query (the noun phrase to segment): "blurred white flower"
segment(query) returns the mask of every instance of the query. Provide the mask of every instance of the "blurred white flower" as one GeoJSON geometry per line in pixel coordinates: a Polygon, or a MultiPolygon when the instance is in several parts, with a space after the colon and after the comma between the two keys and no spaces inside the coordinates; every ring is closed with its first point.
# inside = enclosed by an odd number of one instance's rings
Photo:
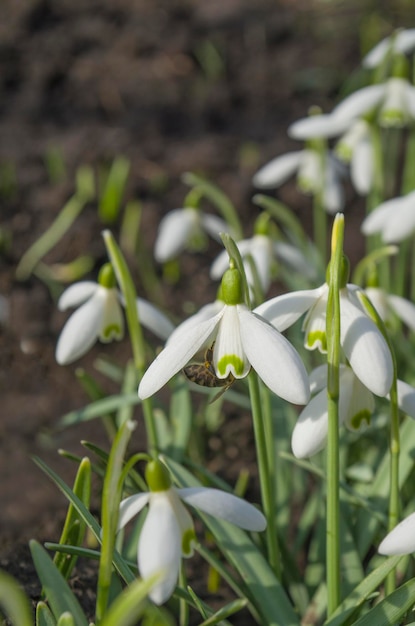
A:
{"type": "Polygon", "coordinates": [[[406,325],[413,331],[415,331],[415,305],[407,299],[393,294],[389,294],[383,289],[376,287],[365,287],[365,292],[375,307],[378,313],[384,322],[389,322],[391,318],[394,314],[406,325]]]}
{"type": "Polygon", "coordinates": [[[305,404],[308,400],[309,394],[307,374],[300,357],[291,344],[272,326],[258,315],[254,314],[243,302],[239,272],[235,269],[228,269],[222,280],[221,300],[217,300],[211,308],[205,309],[206,315],[197,314],[178,326],[162,351],[148,368],[141,381],[138,391],[140,398],[144,399],[154,394],[188,363],[192,357],[204,348],[213,346],[212,364],[218,378],[225,379],[231,374],[237,379],[246,377],[252,367],[272,391],[286,400],[299,404],[305,404]],[[218,311],[220,301],[222,305],[218,311]]]}
{"type": "Polygon", "coordinates": [[[379,546],[378,551],[380,554],[388,556],[397,555],[406,555],[415,552],[415,513],[412,513],[393,528],[393,530],[388,533],[379,546]]]}
{"type": "Polygon", "coordinates": [[[172,210],[161,220],[155,245],[154,255],[156,260],[162,264],[174,258],[182,251],[191,245],[195,240],[199,240],[206,233],[220,242],[219,232],[229,232],[230,229],[225,221],[214,215],[205,213],[198,209],[189,207],[172,210]]]}
{"type": "MultiPolygon", "coordinates": [[[[390,350],[381,332],[370,318],[359,298],[359,291],[357,287],[348,283],[340,292],[340,340],[344,353],[356,375],[365,386],[377,395],[384,396],[389,392],[393,377],[393,365],[390,350]]],[[[317,289],[297,291],[278,296],[265,302],[254,310],[282,332],[297,321],[303,314],[307,313],[303,323],[303,329],[305,333],[305,347],[310,350],[317,348],[323,353],[327,351],[326,330],[326,312],[329,287],[326,282],[317,289]]]]}
{"type": "Polygon", "coordinates": [[[341,182],[341,178],[344,172],[342,164],[330,153],[325,156],[323,168],[321,156],[316,150],[309,148],[288,153],[277,157],[261,168],[253,177],[253,185],[261,189],[271,189],[279,186],[285,182],[297,172],[297,185],[302,192],[309,195],[314,195],[322,191],[324,208],[328,213],[333,214],[342,210],[344,205],[344,192],[341,182]]]}
{"type": "Polygon", "coordinates": [[[393,51],[395,53],[408,54],[415,50],[415,29],[401,29],[381,41],[363,58],[362,63],[365,68],[374,68],[380,64],[384,59],[389,50],[393,51]]]}
{"type": "Polygon", "coordinates": [[[364,220],[360,229],[364,235],[371,235],[379,233],[384,243],[398,243],[410,237],[415,231],[415,190],[407,195],[393,198],[382,203],[371,212],[364,220]]]}
{"type": "Polygon", "coordinates": [[[192,519],[184,504],[190,505],[201,511],[232,523],[245,530],[261,532],[266,528],[266,521],[262,513],[249,503],[229,493],[217,489],[200,487],[176,489],[172,485],[167,471],[159,461],[152,461],[147,465],[146,476],[150,491],[130,496],[121,502],[119,515],[118,530],[122,528],[148,504],[149,509],[139,537],[137,558],[139,571],[143,579],[159,575],[159,578],[151,589],[149,596],[158,605],[163,603],[172,595],[178,579],[181,557],[190,557],[193,553],[193,548],[196,538],[192,519]]]}

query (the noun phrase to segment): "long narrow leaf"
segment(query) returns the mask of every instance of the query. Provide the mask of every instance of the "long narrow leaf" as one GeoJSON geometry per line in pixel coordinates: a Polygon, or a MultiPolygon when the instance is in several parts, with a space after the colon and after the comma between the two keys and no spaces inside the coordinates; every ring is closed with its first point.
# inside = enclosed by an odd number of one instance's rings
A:
{"type": "Polygon", "coordinates": [[[8,574],[0,570],[0,604],[6,615],[11,621],[14,626],[32,626],[32,617],[29,602],[26,596],[15,580],[8,574]]]}
{"type": "Polygon", "coordinates": [[[415,578],[413,578],[383,600],[370,611],[361,618],[354,622],[354,626],[389,626],[398,622],[414,605],[415,585],[415,578]]]}

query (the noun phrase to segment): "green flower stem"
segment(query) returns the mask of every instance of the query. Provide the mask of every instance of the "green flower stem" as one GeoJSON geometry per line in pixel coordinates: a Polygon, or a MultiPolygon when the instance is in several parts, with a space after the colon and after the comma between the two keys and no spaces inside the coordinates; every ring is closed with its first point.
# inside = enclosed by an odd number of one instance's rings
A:
{"type": "Polygon", "coordinates": [[[322,183],[319,189],[313,196],[313,233],[316,246],[320,253],[323,267],[326,265],[327,259],[327,214],[325,209],[323,196],[324,192],[324,185],[326,162],[326,144],[322,142],[319,142],[318,150],[320,162],[322,183]]]}
{"type": "MultiPolygon", "coordinates": [[[[388,530],[389,532],[397,525],[399,517],[400,500],[399,495],[399,466],[400,444],[399,421],[399,411],[397,391],[397,382],[395,374],[390,394],[391,418],[390,441],[390,490],[389,499],[388,530]]],[[[385,586],[386,595],[392,594],[396,587],[396,579],[395,570],[393,570],[387,575],[385,586]]]]}
{"type": "Polygon", "coordinates": [[[328,433],[327,456],[327,509],[326,532],[326,567],[327,589],[327,606],[328,616],[332,615],[340,603],[340,538],[339,531],[340,519],[339,496],[339,465],[339,374],[340,352],[340,279],[343,253],[344,221],[343,215],[337,214],[333,225],[332,242],[332,252],[329,276],[329,289],[326,324],[328,379],[327,385],[328,395],[328,433]]]}
{"type": "MultiPolygon", "coordinates": [[[[141,326],[139,321],[136,300],[136,293],[133,281],[124,257],[112,234],[109,230],[104,230],[103,235],[104,241],[107,248],[108,255],[112,264],[121,290],[125,300],[126,315],[135,366],[140,380],[144,374],[146,364],[145,353],[145,345],[141,326]]],[[[147,434],[149,454],[154,455],[157,453],[157,433],[154,422],[151,397],[142,401],[142,405],[147,434]]]]}
{"type": "Polygon", "coordinates": [[[260,484],[263,510],[267,521],[267,536],[268,558],[270,565],[273,569],[278,579],[281,579],[281,570],[280,553],[278,543],[273,495],[273,478],[270,472],[269,459],[269,454],[267,442],[267,437],[264,426],[259,384],[257,375],[252,369],[248,377],[256,447],[259,471],[260,484]]]}

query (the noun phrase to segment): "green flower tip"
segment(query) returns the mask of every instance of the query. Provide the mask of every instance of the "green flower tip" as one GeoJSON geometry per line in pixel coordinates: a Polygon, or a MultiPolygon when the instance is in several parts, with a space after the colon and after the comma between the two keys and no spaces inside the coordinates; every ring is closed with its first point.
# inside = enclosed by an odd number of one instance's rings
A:
{"type": "MultiPolygon", "coordinates": [[[[347,256],[343,254],[342,257],[340,267],[340,275],[339,277],[340,289],[343,289],[347,284],[349,280],[350,270],[350,264],[349,260],[347,256]]],[[[330,281],[330,277],[331,265],[332,261],[330,261],[327,267],[326,274],[326,282],[329,283],[330,281]]]]}
{"type": "Polygon", "coordinates": [[[223,302],[228,305],[236,305],[244,302],[242,280],[239,270],[233,267],[227,270],[226,270],[222,278],[221,285],[223,302]]]}
{"type": "Polygon", "coordinates": [[[317,105],[312,105],[308,110],[308,115],[311,116],[321,115],[322,113],[322,108],[317,105]]]}
{"type": "Polygon", "coordinates": [[[193,547],[196,542],[196,537],[194,529],[190,528],[185,531],[182,536],[182,555],[185,557],[191,557],[193,554],[193,547]]]}
{"type": "Polygon", "coordinates": [[[254,233],[257,235],[269,235],[270,217],[268,213],[264,212],[262,212],[256,220],[254,226],[254,233]]]}
{"type": "Polygon", "coordinates": [[[102,286],[110,289],[115,287],[117,283],[114,271],[111,263],[105,263],[101,268],[98,278],[98,283],[102,286]]]}
{"type": "Polygon", "coordinates": [[[158,460],[152,460],[147,463],[145,471],[145,475],[147,484],[150,491],[154,492],[167,491],[171,488],[171,480],[170,475],[168,471],[164,465],[158,460]]]}
{"type": "Polygon", "coordinates": [[[226,355],[222,357],[219,361],[217,365],[217,371],[220,376],[226,376],[228,366],[232,366],[230,367],[233,368],[234,372],[237,377],[242,375],[244,371],[244,363],[242,359],[236,355],[232,354],[233,355],[226,355]]]}
{"type": "Polygon", "coordinates": [[[370,425],[371,417],[371,412],[366,409],[364,409],[353,416],[350,422],[351,427],[355,430],[360,430],[361,426],[366,422],[367,427],[368,426],[370,425]]]}

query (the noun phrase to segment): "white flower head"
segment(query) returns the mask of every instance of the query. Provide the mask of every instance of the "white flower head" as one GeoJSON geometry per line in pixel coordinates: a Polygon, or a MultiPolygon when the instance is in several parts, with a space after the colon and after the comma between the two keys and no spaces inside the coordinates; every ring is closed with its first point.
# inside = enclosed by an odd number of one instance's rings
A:
{"type": "Polygon", "coordinates": [[[184,504],[187,504],[209,514],[232,523],[245,530],[261,532],[266,528],[266,520],[260,511],[245,501],[231,494],[217,489],[200,487],[177,489],[172,486],[169,473],[159,460],[148,462],[146,469],[146,478],[150,491],[131,496],[121,502],[120,507],[118,530],[122,528],[148,504],[149,510],[141,531],[138,543],[138,568],[143,580],[156,575],[157,579],[149,595],[155,604],[159,605],[165,602],[172,595],[178,579],[181,557],[191,557],[196,538],[192,519],[184,504]]]}
{"type": "Polygon", "coordinates": [[[226,222],[216,216],[211,214],[207,214],[196,208],[189,207],[172,210],[161,220],[155,245],[154,255],[158,262],[164,263],[174,258],[182,251],[191,245],[192,241],[199,240],[206,233],[220,242],[219,232],[229,232],[229,228],[226,222]]]}
{"type": "Polygon", "coordinates": [[[396,555],[405,555],[415,552],[415,513],[412,513],[393,528],[383,540],[379,546],[378,551],[380,554],[389,556],[396,555]]]}
{"type": "Polygon", "coordinates": [[[235,379],[245,378],[252,367],[272,391],[286,400],[299,404],[305,404],[308,400],[309,394],[307,374],[299,355],[287,339],[265,320],[251,311],[243,302],[241,278],[238,269],[232,268],[226,271],[222,279],[221,290],[221,298],[208,308],[204,308],[203,315],[197,314],[178,326],[162,351],[153,362],[143,376],[138,391],[140,398],[144,399],[154,394],[178,372],[203,348],[212,347],[212,364],[217,377],[225,380],[231,373],[235,379]]]}
{"type": "Polygon", "coordinates": [[[400,29],[391,35],[385,38],[376,45],[363,59],[362,63],[364,67],[372,69],[376,67],[382,63],[389,51],[395,53],[408,54],[415,50],[415,29],[400,29]]]}
{"type": "MultiPolygon", "coordinates": [[[[58,363],[62,365],[70,364],[88,352],[98,339],[102,342],[107,343],[113,340],[121,340],[124,335],[124,321],[122,309],[123,299],[119,291],[116,287],[115,277],[111,264],[107,263],[101,269],[98,283],[93,281],[83,281],[73,284],[63,292],[58,302],[58,309],[63,311],[71,307],[79,307],[69,318],[64,327],[58,340],[55,357],[58,363]]],[[[174,329],[173,325],[165,315],[150,303],[138,297],[137,302],[138,313],[142,325],[149,329],[162,339],[166,339],[174,329]]]]}
{"type": "MultiPolygon", "coordinates": [[[[346,284],[340,291],[340,340],[343,351],[355,374],[366,387],[378,396],[385,396],[389,392],[393,378],[393,365],[391,353],[384,337],[365,309],[359,297],[359,290],[355,285],[346,284]]],[[[297,321],[303,314],[307,313],[303,325],[305,336],[305,347],[310,350],[317,348],[323,353],[327,351],[326,330],[326,313],[329,285],[325,283],[317,289],[298,291],[282,295],[265,302],[254,310],[282,332],[297,321]]]]}
{"type": "Polygon", "coordinates": [[[313,195],[323,190],[323,201],[325,210],[331,214],[341,211],[344,205],[344,194],[341,179],[343,172],[342,164],[330,153],[326,155],[323,166],[319,153],[310,147],[303,150],[288,153],[277,157],[261,168],[255,175],[253,179],[253,185],[261,189],[271,189],[279,186],[285,182],[297,172],[297,185],[302,192],[309,195],[313,195]]]}
{"type": "Polygon", "coordinates": [[[367,236],[379,233],[384,243],[398,243],[410,237],[415,231],[415,192],[413,191],[406,195],[387,200],[374,209],[364,220],[361,227],[362,233],[367,236]]]}
{"type": "Polygon", "coordinates": [[[397,295],[389,294],[384,290],[378,287],[366,287],[365,292],[376,309],[379,315],[385,323],[390,322],[392,317],[396,316],[413,331],[415,331],[415,306],[413,303],[406,299],[397,295]]]}

